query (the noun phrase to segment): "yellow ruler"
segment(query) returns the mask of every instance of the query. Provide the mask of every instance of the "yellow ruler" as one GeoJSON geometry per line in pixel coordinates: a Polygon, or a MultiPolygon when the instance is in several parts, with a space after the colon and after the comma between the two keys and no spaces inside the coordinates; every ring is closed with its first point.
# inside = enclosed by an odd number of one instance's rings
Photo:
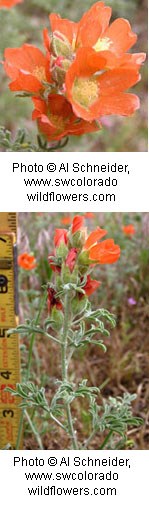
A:
{"type": "Polygon", "coordinates": [[[16,213],[10,213],[0,213],[0,449],[6,448],[9,444],[12,449],[15,449],[18,432],[21,411],[19,407],[20,399],[5,391],[5,387],[9,387],[15,389],[16,383],[20,381],[20,368],[19,345],[19,339],[17,334],[7,336],[7,333],[10,328],[15,328],[18,323],[18,307],[17,284],[17,251],[16,253],[17,226],[16,213]]]}

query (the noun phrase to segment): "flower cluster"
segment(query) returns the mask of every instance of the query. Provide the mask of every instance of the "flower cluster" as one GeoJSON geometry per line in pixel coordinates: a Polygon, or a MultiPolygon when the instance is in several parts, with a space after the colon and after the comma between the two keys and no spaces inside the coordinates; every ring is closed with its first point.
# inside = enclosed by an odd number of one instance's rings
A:
{"type": "Polygon", "coordinates": [[[87,132],[98,131],[101,127],[100,119],[102,115],[132,115],[139,107],[139,100],[137,96],[126,91],[140,80],[139,68],[145,59],[145,53],[128,53],[129,49],[135,44],[137,37],[133,32],[128,21],[120,18],[109,24],[111,16],[111,9],[102,2],[96,2],[83,16],[78,23],[63,19],[57,14],[50,14],[51,34],[46,27],[43,32],[45,52],[29,44],[25,44],[19,48],[6,48],[4,66],[7,75],[11,78],[10,90],[28,93],[32,96],[34,107],[32,118],[37,121],[39,130],[48,141],[59,140],[64,136],[73,135],[81,135],[87,132]]]}
{"type": "Polygon", "coordinates": [[[0,8],[8,8],[8,9],[14,6],[15,5],[23,2],[23,0],[0,0],[0,8]]]}
{"type": "MultiPolygon", "coordinates": [[[[88,235],[87,233],[87,229],[84,225],[85,216],[75,216],[69,229],[55,229],[54,243],[55,249],[54,254],[49,255],[49,263],[56,276],[56,290],[61,292],[64,284],[71,284],[77,287],[77,295],[74,293],[74,300],[75,304],[79,310],[79,302],[82,307],[82,299],[91,295],[99,286],[100,282],[91,278],[90,274],[95,265],[99,264],[111,264],[116,262],[120,256],[120,247],[114,243],[114,239],[108,239],[100,241],[107,233],[107,231],[98,227],[88,235]]],[[[59,296],[57,300],[56,292],[52,287],[48,287],[48,310],[52,310],[54,306],[58,310],[63,308],[61,306],[59,296]]]]}

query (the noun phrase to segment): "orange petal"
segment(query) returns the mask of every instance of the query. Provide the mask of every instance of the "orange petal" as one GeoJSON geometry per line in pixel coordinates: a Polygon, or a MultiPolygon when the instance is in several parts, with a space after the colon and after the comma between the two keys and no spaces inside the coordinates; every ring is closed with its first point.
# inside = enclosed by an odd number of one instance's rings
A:
{"type": "Polygon", "coordinates": [[[76,216],[73,218],[72,225],[72,234],[76,233],[76,232],[82,228],[84,221],[84,216],[76,216]]]}
{"type": "Polygon", "coordinates": [[[10,67],[14,67],[21,71],[21,70],[25,71],[32,72],[36,66],[43,67],[45,66],[46,59],[44,55],[39,49],[34,46],[28,44],[24,44],[22,47],[18,48],[6,48],[4,54],[5,59],[7,63],[10,67]]]}
{"type": "Polygon", "coordinates": [[[67,244],[68,240],[67,235],[68,235],[68,231],[65,229],[55,229],[54,244],[56,248],[62,243],[67,244]]]}
{"type": "Polygon", "coordinates": [[[108,96],[113,94],[116,95],[116,94],[126,90],[131,87],[139,81],[140,77],[138,70],[133,67],[124,68],[118,67],[120,68],[113,69],[108,71],[104,73],[99,77],[99,81],[100,91],[101,95],[108,95],[108,96]]]}
{"type": "Polygon", "coordinates": [[[37,78],[36,78],[30,74],[26,75],[20,72],[16,80],[11,83],[10,83],[9,87],[11,91],[21,91],[21,90],[33,93],[39,92],[39,91],[42,87],[42,85],[37,78]]]}
{"type": "Polygon", "coordinates": [[[76,43],[76,47],[83,46],[93,46],[101,35],[102,35],[108,26],[111,15],[111,13],[112,9],[110,7],[106,7],[103,2],[97,2],[84,14],[80,21],[78,25],[78,33],[76,43]]]}
{"type": "Polygon", "coordinates": [[[91,233],[88,237],[84,245],[84,249],[86,250],[90,248],[92,246],[97,243],[97,241],[101,239],[101,238],[107,234],[107,231],[102,229],[99,226],[95,231],[91,232],[91,233]]]}
{"type": "Polygon", "coordinates": [[[65,118],[69,118],[72,113],[72,109],[71,106],[65,97],[61,95],[57,94],[49,94],[48,99],[48,104],[50,111],[51,114],[56,115],[62,116],[65,118]]]}
{"type": "Polygon", "coordinates": [[[124,67],[132,66],[133,68],[133,65],[138,68],[143,64],[146,58],[146,54],[144,53],[139,53],[129,54],[125,53],[119,60],[119,66],[124,67]]]}
{"type": "Polygon", "coordinates": [[[101,282],[96,280],[91,279],[90,275],[87,275],[87,280],[85,286],[83,286],[83,290],[84,290],[87,296],[89,296],[100,286],[101,282]]]}
{"type": "Polygon", "coordinates": [[[92,118],[95,118],[95,114],[96,116],[111,115],[117,115],[128,116],[133,114],[140,106],[140,101],[138,97],[136,95],[128,93],[123,93],[119,94],[110,96],[102,96],[98,103],[94,109],[92,108],[92,118]]]}
{"type": "Polygon", "coordinates": [[[115,262],[119,259],[120,255],[120,248],[119,246],[115,244],[113,239],[108,239],[92,247],[89,252],[89,259],[96,262],[100,264],[111,264],[115,262]]]}
{"type": "Polygon", "coordinates": [[[32,114],[32,119],[34,120],[41,116],[41,114],[46,114],[47,110],[46,103],[45,101],[39,98],[35,98],[37,97],[33,98],[32,97],[33,104],[34,102],[35,109],[32,114]]]}
{"type": "Polygon", "coordinates": [[[47,28],[44,28],[43,31],[43,40],[45,48],[49,51],[50,51],[51,40],[49,34],[49,32],[47,28]]]}
{"type": "Polygon", "coordinates": [[[60,16],[54,13],[53,13],[49,16],[50,20],[51,28],[52,32],[58,31],[59,32],[63,34],[69,41],[72,44],[74,38],[76,38],[78,23],[73,22],[66,19],[61,18],[60,16]]]}
{"type": "Polygon", "coordinates": [[[98,126],[97,123],[93,121],[94,122],[88,122],[82,119],[80,119],[79,122],[75,123],[75,122],[69,125],[69,134],[78,135],[84,135],[82,134],[98,131],[103,127],[98,123],[98,126]]]}
{"type": "Polygon", "coordinates": [[[104,34],[104,38],[105,37],[109,38],[112,42],[110,49],[116,53],[117,55],[121,55],[122,53],[127,51],[129,49],[135,44],[137,40],[137,36],[136,34],[132,32],[131,27],[128,21],[124,19],[120,18],[114,21],[107,29],[104,34]]]}
{"type": "Polygon", "coordinates": [[[106,61],[106,57],[102,51],[102,55],[98,52],[97,52],[92,48],[88,48],[84,47],[86,48],[80,48],[77,50],[76,57],[74,61],[68,70],[66,76],[66,82],[72,80],[72,78],[79,76],[88,76],[88,77],[97,72],[105,68],[106,61]]]}
{"type": "Polygon", "coordinates": [[[39,131],[41,131],[45,136],[48,141],[60,140],[61,139],[67,134],[67,129],[59,130],[55,125],[51,123],[47,115],[41,115],[38,119],[38,123],[39,131]]]}

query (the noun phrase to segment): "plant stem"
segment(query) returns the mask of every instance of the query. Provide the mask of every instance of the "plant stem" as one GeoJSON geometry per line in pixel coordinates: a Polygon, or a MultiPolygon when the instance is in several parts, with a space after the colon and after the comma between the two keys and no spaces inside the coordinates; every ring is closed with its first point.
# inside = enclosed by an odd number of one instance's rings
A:
{"type": "Polygon", "coordinates": [[[44,449],[42,443],[41,439],[38,433],[38,432],[33,424],[31,419],[27,411],[25,410],[24,409],[24,414],[29,424],[34,435],[36,439],[40,449],[42,450],[44,449]]]}
{"type": "MultiPolygon", "coordinates": [[[[93,439],[97,432],[97,429],[93,430],[91,434],[87,440],[86,440],[84,444],[83,449],[86,449],[91,441],[93,439]]],[[[112,434],[113,434],[113,430],[110,430],[108,434],[104,440],[102,444],[99,449],[102,449],[100,450],[104,449],[112,434]]]]}
{"type": "Polygon", "coordinates": [[[92,432],[86,441],[85,441],[83,446],[82,449],[86,449],[95,435],[96,435],[97,431],[97,430],[98,429],[92,431],[92,432]]]}
{"type": "Polygon", "coordinates": [[[61,346],[61,350],[62,368],[62,377],[63,381],[67,381],[67,360],[66,356],[67,348],[67,344],[68,334],[69,324],[70,306],[70,299],[69,294],[67,291],[65,298],[65,307],[64,322],[62,339],[61,346]]]}
{"type": "Polygon", "coordinates": [[[45,336],[57,343],[61,344],[61,342],[57,339],[51,335],[47,332],[43,331],[44,336],[45,336]]]}
{"type": "Polygon", "coordinates": [[[113,433],[113,430],[110,430],[107,436],[104,440],[102,444],[99,449],[101,450],[104,449],[106,445],[113,433]]]}
{"type": "Polygon", "coordinates": [[[50,416],[52,420],[56,423],[64,430],[66,430],[64,425],[50,412],[50,416]]]}
{"type": "Polygon", "coordinates": [[[73,448],[74,449],[76,450],[79,449],[77,440],[76,433],[73,426],[73,422],[71,412],[70,404],[68,403],[67,402],[66,407],[67,417],[69,429],[72,442],[73,448]]]}
{"type": "MultiPolygon", "coordinates": [[[[26,377],[25,381],[28,382],[30,374],[30,372],[32,357],[33,348],[35,337],[35,332],[34,332],[31,337],[29,348],[29,353],[27,367],[26,373],[26,377]]],[[[20,445],[22,434],[23,426],[24,412],[24,408],[21,413],[19,424],[17,439],[16,444],[16,449],[17,451],[20,447],[20,445]]],[[[35,322],[35,325],[39,325],[38,324],[42,310],[43,310],[47,296],[46,291],[45,291],[38,310],[35,322]]]]}
{"type": "MultiPolygon", "coordinates": [[[[62,369],[62,378],[63,382],[67,382],[68,380],[68,376],[67,372],[68,368],[67,355],[67,351],[68,335],[70,319],[70,305],[71,297],[69,292],[67,292],[65,298],[65,307],[64,322],[62,339],[61,348],[62,369]]],[[[69,432],[71,437],[73,448],[74,449],[79,449],[78,446],[76,435],[73,425],[73,422],[71,412],[70,403],[66,403],[66,409],[67,417],[69,432]]]]}
{"type": "Polygon", "coordinates": [[[20,449],[20,444],[22,437],[23,422],[24,416],[24,408],[21,412],[21,414],[20,418],[18,431],[16,444],[15,448],[16,450],[20,449]]]}

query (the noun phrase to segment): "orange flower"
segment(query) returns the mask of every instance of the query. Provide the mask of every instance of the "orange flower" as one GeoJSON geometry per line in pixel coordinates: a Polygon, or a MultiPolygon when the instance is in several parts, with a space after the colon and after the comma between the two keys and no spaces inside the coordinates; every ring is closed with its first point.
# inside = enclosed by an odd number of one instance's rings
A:
{"type": "Polygon", "coordinates": [[[71,222],[71,217],[69,216],[65,217],[64,216],[61,220],[61,223],[64,225],[69,225],[71,222]]]}
{"type": "Polygon", "coordinates": [[[0,0],[0,8],[3,7],[10,8],[17,4],[21,3],[24,1],[22,0],[0,0]]]}
{"type": "Polygon", "coordinates": [[[56,248],[60,246],[59,245],[63,242],[65,244],[69,243],[68,242],[68,238],[67,237],[68,231],[65,229],[56,229],[55,232],[54,240],[54,244],[56,248]]]}
{"type": "Polygon", "coordinates": [[[120,255],[120,248],[119,246],[115,244],[113,239],[108,239],[101,242],[101,243],[94,246],[89,250],[89,258],[93,263],[106,264],[110,264],[114,263],[119,259],[120,255]]]}
{"type": "Polygon", "coordinates": [[[84,215],[84,217],[88,219],[93,218],[95,217],[95,213],[91,212],[86,212],[84,215]]]}
{"type": "Polygon", "coordinates": [[[62,34],[70,43],[73,51],[77,51],[78,48],[83,47],[91,47],[95,49],[95,51],[105,51],[109,50],[119,56],[120,56],[134,45],[137,39],[137,35],[132,32],[129,22],[125,19],[120,18],[116,20],[109,26],[109,22],[111,17],[112,11],[111,7],[105,6],[103,2],[96,2],[82,17],[79,23],[75,23],[66,19],[62,19],[58,14],[51,14],[50,17],[51,30],[53,34],[62,34]]]}
{"type": "Polygon", "coordinates": [[[18,265],[22,268],[26,270],[30,270],[34,269],[37,265],[36,261],[34,256],[29,254],[25,252],[25,253],[20,254],[18,257],[18,265]]]}
{"type": "Polygon", "coordinates": [[[100,286],[101,282],[96,280],[91,279],[90,275],[87,275],[87,279],[86,284],[81,288],[84,290],[86,295],[89,296],[100,286]]]}
{"type": "Polygon", "coordinates": [[[91,232],[86,241],[84,245],[84,249],[87,250],[94,246],[95,245],[96,245],[98,240],[99,240],[107,234],[107,231],[103,229],[99,228],[101,227],[96,227],[98,228],[92,232],[91,232]]]}
{"type": "Polygon", "coordinates": [[[83,16],[79,23],[76,44],[77,47],[84,46],[89,46],[93,47],[97,51],[103,51],[109,50],[120,56],[134,45],[137,39],[137,35],[132,32],[131,27],[129,23],[126,19],[116,19],[109,27],[109,23],[111,16],[113,10],[109,7],[105,6],[103,2],[96,2],[83,16]]]}
{"type": "Polygon", "coordinates": [[[122,228],[123,232],[128,236],[131,236],[135,234],[135,229],[133,224],[128,224],[130,225],[124,225],[122,228]]]}
{"type": "Polygon", "coordinates": [[[66,85],[67,98],[72,105],[73,110],[76,115],[81,117],[90,122],[98,118],[102,115],[118,114],[121,115],[131,115],[135,110],[139,108],[139,101],[138,97],[132,94],[123,93],[139,81],[140,77],[138,69],[133,66],[125,67],[119,67],[115,69],[109,70],[106,69],[106,58],[97,53],[92,48],[82,48],[77,51],[76,58],[70,67],[67,72],[65,81],[66,85]]]}
{"type": "Polygon", "coordinates": [[[99,125],[97,126],[95,122],[89,123],[75,116],[71,106],[64,96],[56,94],[49,94],[47,102],[39,98],[33,98],[35,108],[32,116],[33,120],[37,119],[38,125],[39,130],[44,134],[49,141],[54,140],[58,140],[65,136],[70,135],[81,135],[85,133],[99,130],[99,125]]]}
{"type": "Polygon", "coordinates": [[[39,49],[34,46],[25,43],[22,47],[18,48],[9,48],[5,49],[4,56],[5,56],[4,67],[7,74],[12,80],[9,86],[12,91],[25,91],[29,92],[36,93],[43,89],[44,85],[43,82],[46,81],[51,82],[51,75],[49,69],[49,55],[45,56],[39,49]]]}
{"type": "Polygon", "coordinates": [[[119,259],[120,255],[120,248],[119,246],[115,244],[113,239],[109,239],[105,240],[100,243],[98,243],[98,239],[99,240],[107,234],[107,231],[100,228],[98,228],[90,234],[85,243],[83,248],[83,252],[87,250],[88,256],[88,260],[92,262],[94,265],[94,263],[103,264],[110,264],[115,262],[119,259]]]}
{"type": "Polygon", "coordinates": [[[72,225],[72,234],[76,233],[76,232],[82,228],[84,221],[84,216],[76,216],[73,218],[72,225]]]}

